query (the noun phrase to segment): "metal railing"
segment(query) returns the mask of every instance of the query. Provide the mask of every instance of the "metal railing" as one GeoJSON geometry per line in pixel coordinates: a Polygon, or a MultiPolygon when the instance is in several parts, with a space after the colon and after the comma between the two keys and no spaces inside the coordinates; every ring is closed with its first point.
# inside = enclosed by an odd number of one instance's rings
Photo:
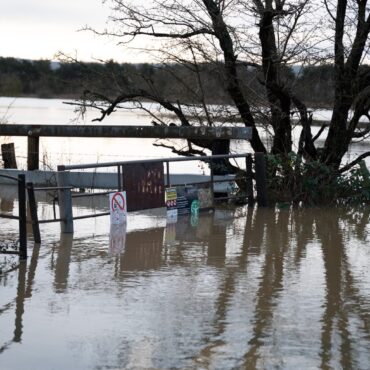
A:
{"type": "MultiPolygon", "coordinates": [[[[224,160],[240,158],[244,158],[246,163],[245,178],[245,195],[233,196],[225,196],[218,199],[223,200],[234,198],[245,198],[250,205],[254,201],[253,188],[253,177],[256,182],[257,200],[258,206],[267,206],[266,175],[266,171],[265,158],[263,153],[258,153],[254,154],[255,160],[252,159],[252,154],[248,153],[242,154],[216,155],[207,156],[163,158],[143,160],[125,161],[71,165],[62,165],[58,166],[57,180],[59,191],[58,197],[60,210],[61,231],[67,233],[74,233],[73,221],[76,220],[109,215],[109,212],[73,217],[72,202],[73,197],[80,197],[95,196],[103,194],[107,194],[110,192],[72,195],[71,191],[70,182],[68,177],[69,171],[78,170],[116,167],[117,171],[117,187],[118,191],[124,190],[123,177],[124,166],[128,164],[147,164],[162,163],[166,169],[166,178],[165,185],[168,187],[172,186],[170,175],[170,163],[175,162],[202,161],[210,164],[210,180],[205,182],[197,182],[197,184],[206,183],[211,184],[212,195],[214,200],[214,184],[219,182],[230,181],[234,181],[237,179],[223,179],[221,180],[215,179],[214,170],[214,162],[224,160]],[[255,172],[253,176],[252,169],[254,161],[255,172]]],[[[189,183],[186,184],[177,184],[174,186],[190,185],[189,183]]]]}

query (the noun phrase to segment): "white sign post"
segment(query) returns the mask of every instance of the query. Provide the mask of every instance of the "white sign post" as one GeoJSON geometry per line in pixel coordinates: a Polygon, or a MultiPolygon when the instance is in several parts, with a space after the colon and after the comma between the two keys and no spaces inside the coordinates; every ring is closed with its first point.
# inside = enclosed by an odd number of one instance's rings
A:
{"type": "Polygon", "coordinates": [[[117,225],[124,224],[126,221],[127,215],[127,211],[126,192],[117,192],[109,194],[110,212],[110,221],[112,225],[117,225]]]}

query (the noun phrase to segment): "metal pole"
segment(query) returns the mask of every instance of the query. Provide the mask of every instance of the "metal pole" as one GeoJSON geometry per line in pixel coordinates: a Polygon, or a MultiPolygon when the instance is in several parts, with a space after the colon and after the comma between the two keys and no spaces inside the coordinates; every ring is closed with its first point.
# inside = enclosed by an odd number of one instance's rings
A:
{"type": "Polygon", "coordinates": [[[247,202],[249,206],[252,206],[254,202],[253,185],[252,166],[252,157],[249,153],[246,157],[246,190],[247,202]]]}
{"type": "Polygon", "coordinates": [[[121,177],[121,167],[119,164],[117,167],[118,184],[118,191],[121,191],[122,190],[121,177]]]}
{"type": "Polygon", "coordinates": [[[169,163],[170,162],[166,161],[166,173],[167,183],[167,187],[170,187],[170,170],[169,163]]]}
{"type": "Polygon", "coordinates": [[[41,243],[41,239],[39,225],[37,210],[37,206],[33,184],[34,183],[28,182],[27,185],[28,198],[30,209],[31,219],[32,223],[33,233],[35,243],[41,243]]]}
{"type": "Polygon", "coordinates": [[[58,190],[58,195],[59,207],[61,222],[61,233],[74,233],[73,217],[72,202],[71,189],[67,186],[69,186],[69,173],[65,171],[63,166],[58,166],[57,179],[57,183],[59,188],[62,188],[58,190]]]}
{"type": "Polygon", "coordinates": [[[215,201],[214,198],[215,198],[214,195],[214,180],[213,165],[212,160],[211,158],[209,163],[210,167],[210,174],[211,186],[212,200],[213,206],[215,201]]]}
{"type": "Polygon", "coordinates": [[[21,173],[18,177],[18,196],[19,218],[19,256],[21,260],[27,259],[27,230],[26,207],[26,190],[25,175],[21,173]]]}
{"type": "Polygon", "coordinates": [[[124,179],[124,165],[121,165],[121,176],[120,174],[121,182],[121,191],[127,190],[125,188],[126,185],[124,179]]]}

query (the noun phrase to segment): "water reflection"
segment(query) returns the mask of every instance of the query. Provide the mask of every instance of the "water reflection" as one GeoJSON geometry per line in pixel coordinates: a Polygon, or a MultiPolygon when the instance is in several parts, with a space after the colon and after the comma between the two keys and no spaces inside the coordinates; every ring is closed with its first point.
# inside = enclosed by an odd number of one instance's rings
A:
{"type": "Polygon", "coordinates": [[[126,247],[124,252],[120,257],[120,270],[124,272],[131,271],[140,271],[160,268],[163,264],[163,247],[164,228],[145,231],[135,231],[126,235],[126,247]]]}
{"type": "Polygon", "coordinates": [[[68,280],[71,258],[71,254],[73,246],[73,234],[61,234],[60,243],[61,247],[57,251],[57,255],[55,265],[53,268],[54,270],[54,287],[56,293],[64,293],[68,286],[68,280]]]}
{"type": "Polygon", "coordinates": [[[119,255],[124,252],[126,241],[127,223],[125,222],[122,224],[111,224],[110,228],[109,241],[109,251],[110,255],[119,255]]]}
{"type": "MultiPolygon", "coordinates": [[[[370,316],[368,311],[364,311],[364,296],[363,298],[355,285],[356,282],[352,274],[348,256],[349,252],[344,239],[341,226],[337,220],[328,218],[326,221],[330,226],[324,228],[322,224],[317,223],[317,235],[322,244],[326,246],[323,250],[323,257],[325,269],[326,290],[325,305],[321,341],[321,357],[322,361],[321,366],[327,368],[340,365],[339,366],[343,368],[359,368],[358,358],[356,354],[356,345],[351,341],[352,329],[359,324],[357,330],[365,330],[363,334],[369,333],[370,316]],[[340,338],[340,342],[334,340],[335,333],[340,338]]],[[[361,226],[355,228],[361,233],[361,226]]],[[[364,215],[368,218],[369,214],[367,210],[364,215]]]]}
{"type": "Polygon", "coordinates": [[[125,228],[111,230],[111,235],[75,241],[71,236],[63,235],[55,250],[45,245],[34,247],[32,257],[14,273],[17,283],[10,279],[3,283],[4,297],[15,296],[14,305],[1,301],[0,318],[0,325],[9,333],[12,326],[13,338],[9,341],[0,333],[1,362],[9,369],[21,369],[28,365],[42,369],[28,353],[40,341],[47,368],[63,369],[69,366],[68,358],[73,360],[75,369],[146,368],[262,369],[269,368],[295,369],[300,368],[346,368],[367,369],[370,361],[370,252],[368,246],[369,224],[369,208],[355,211],[342,209],[273,209],[241,208],[200,215],[196,220],[189,217],[179,218],[178,223],[152,229],[128,232],[125,228]],[[55,345],[44,341],[48,327],[37,321],[37,332],[33,321],[44,314],[54,329],[55,345]],[[57,360],[49,353],[56,345],[58,349],[57,360]],[[68,327],[68,335],[58,335],[68,327]],[[21,343],[17,349],[10,344],[21,343]],[[11,320],[11,308],[16,318],[11,320]],[[18,350],[26,355],[18,356],[18,350]]]}
{"type": "Polygon", "coordinates": [[[259,350],[264,343],[264,339],[268,337],[273,325],[274,310],[283,287],[284,267],[284,257],[289,247],[289,212],[279,212],[277,213],[258,210],[258,213],[264,213],[263,217],[266,228],[265,238],[259,240],[260,244],[255,246],[260,250],[264,247],[265,248],[263,265],[261,273],[260,282],[256,296],[256,305],[253,321],[253,334],[248,344],[250,345],[248,350],[244,356],[245,365],[255,368],[260,358],[259,350]],[[264,246],[260,243],[264,240],[264,246]]]}
{"type": "MultiPolygon", "coordinates": [[[[40,248],[40,244],[35,244],[34,246],[32,255],[30,259],[29,265],[27,268],[27,262],[25,261],[20,262],[17,271],[17,281],[16,296],[14,301],[8,302],[0,309],[0,316],[7,314],[15,305],[15,313],[13,337],[12,339],[0,344],[0,354],[9,348],[14,343],[22,343],[23,325],[23,317],[25,309],[25,300],[32,297],[32,292],[40,248]]],[[[6,279],[6,275],[0,275],[0,279],[6,279]]]]}

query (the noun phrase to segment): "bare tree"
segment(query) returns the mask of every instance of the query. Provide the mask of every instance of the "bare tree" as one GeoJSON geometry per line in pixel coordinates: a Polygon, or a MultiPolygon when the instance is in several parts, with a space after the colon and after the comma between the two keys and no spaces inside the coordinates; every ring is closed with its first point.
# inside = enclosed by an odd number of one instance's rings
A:
{"type": "MultiPolygon", "coordinates": [[[[127,77],[118,94],[112,97],[109,93],[98,91],[85,91],[83,105],[99,109],[101,113],[100,120],[113,113],[125,101],[135,102],[139,108],[146,109],[142,103],[143,99],[155,102],[164,110],[173,114],[181,125],[205,124],[211,126],[219,121],[216,113],[209,107],[203,74],[204,67],[211,69],[225,91],[232,108],[228,108],[241,124],[252,128],[251,148],[255,151],[285,156],[294,150],[307,160],[319,160],[337,171],[353,138],[364,137],[370,130],[358,131],[358,122],[363,115],[369,117],[369,98],[368,77],[360,76],[360,66],[367,54],[370,20],[367,0],[200,0],[153,0],[144,2],[117,0],[105,0],[113,8],[110,20],[111,28],[101,31],[91,29],[94,33],[118,38],[120,44],[130,46],[142,40],[150,41],[150,46],[143,47],[158,60],[157,69],[163,68],[178,85],[183,87],[191,97],[186,103],[163,97],[161,89],[152,79],[144,76],[145,88],[138,89],[127,77]],[[311,130],[312,117],[305,104],[295,95],[289,67],[295,64],[312,64],[332,61],[335,66],[335,99],[332,117],[324,148],[317,148],[317,136],[313,136],[311,130]],[[262,88],[262,92],[253,90],[244,76],[244,70],[253,71],[262,88]],[[263,124],[272,133],[271,148],[262,142],[258,126],[263,124]],[[174,63],[183,65],[193,77],[191,83],[174,69],[167,68],[174,63]],[[294,143],[292,133],[297,116],[302,127],[298,143],[294,143]],[[350,117],[351,108],[355,113],[350,117]]],[[[203,151],[191,145],[211,149],[206,142],[189,143],[187,148],[175,151],[187,155],[197,155],[203,151]]],[[[169,124],[166,120],[151,111],[155,124],[169,124]]],[[[228,144],[222,150],[230,150],[228,144]]]]}
{"type": "Polygon", "coordinates": [[[367,133],[355,134],[361,116],[369,116],[370,100],[369,77],[360,75],[360,66],[367,54],[369,45],[368,40],[370,29],[370,18],[368,0],[349,1],[343,0],[332,2],[325,0],[326,7],[334,28],[334,55],[335,77],[335,98],[332,117],[327,138],[321,158],[323,162],[337,169],[340,167],[341,161],[353,138],[367,133]],[[348,117],[352,107],[354,111],[353,118],[348,117]]]}

